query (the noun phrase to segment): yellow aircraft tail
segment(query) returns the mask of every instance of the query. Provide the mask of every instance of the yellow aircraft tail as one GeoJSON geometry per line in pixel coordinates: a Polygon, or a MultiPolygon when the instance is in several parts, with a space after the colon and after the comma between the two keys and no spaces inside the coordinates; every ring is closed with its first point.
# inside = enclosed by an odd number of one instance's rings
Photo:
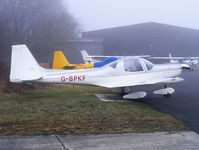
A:
{"type": "Polygon", "coordinates": [[[83,69],[94,68],[94,64],[93,63],[87,64],[70,64],[69,62],[62,51],[55,51],[54,53],[54,57],[53,62],[52,69],[83,69]]]}
{"type": "Polygon", "coordinates": [[[64,67],[69,65],[69,63],[64,54],[62,51],[55,51],[54,54],[53,64],[52,68],[55,69],[63,69],[64,67]]]}

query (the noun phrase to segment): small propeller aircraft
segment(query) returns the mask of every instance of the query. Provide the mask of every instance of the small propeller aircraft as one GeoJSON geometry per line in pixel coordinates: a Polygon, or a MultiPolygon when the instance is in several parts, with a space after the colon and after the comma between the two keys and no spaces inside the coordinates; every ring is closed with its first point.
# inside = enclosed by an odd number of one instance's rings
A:
{"type": "Polygon", "coordinates": [[[170,52],[169,57],[150,57],[150,59],[165,60],[170,60],[171,63],[179,63],[180,60],[182,62],[180,63],[186,64],[190,66],[194,66],[198,65],[199,61],[199,57],[173,57],[171,54],[170,52]]]}
{"type": "Polygon", "coordinates": [[[52,69],[83,69],[96,68],[101,67],[105,65],[118,59],[117,57],[111,57],[104,59],[104,60],[93,63],[81,64],[70,64],[69,62],[62,51],[55,51],[54,54],[52,69]]]}
{"type": "Polygon", "coordinates": [[[148,94],[144,91],[133,91],[129,90],[129,87],[133,87],[147,85],[162,85],[164,88],[157,90],[153,91],[154,94],[159,94],[168,97],[176,90],[172,88],[166,86],[169,84],[175,83],[183,81],[183,79],[179,77],[184,67],[188,67],[187,65],[177,64],[162,64],[156,65],[152,63],[144,58],[140,57],[124,57],[98,68],[87,69],[67,70],[46,69],[39,66],[39,65],[29,50],[26,45],[13,45],[12,48],[11,65],[10,78],[10,82],[19,83],[36,83],[34,82],[43,83],[59,83],[89,85],[104,87],[114,89],[119,89],[124,98],[131,99],[136,99],[143,98],[148,94]]]}

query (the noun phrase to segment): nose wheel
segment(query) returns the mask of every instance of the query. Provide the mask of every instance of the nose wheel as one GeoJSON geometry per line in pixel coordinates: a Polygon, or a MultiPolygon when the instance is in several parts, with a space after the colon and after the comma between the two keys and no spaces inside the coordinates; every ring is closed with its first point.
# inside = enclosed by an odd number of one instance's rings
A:
{"type": "Polygon", "coordinates": [[[172,88],[166,86],[168,85],[165,84],[163,89],[157,90],[152,92],[155,94],[162,95],[167,98],[171,97],[171,96],[174,92],[175,90],[172,88]]]}
{"type": "MultiPolygon", "coordinates": [[[[166,98],[170,98],[172,94],[168,92],[169,93],[162,95],[166,98]]],[[[167,87],[166,83],[164,86],[165,90],[167,87]]]]}
{"type": "Polygon", "coordinates": [[[169,94],[164,94],[165,99],[166,98],[170,98],[171,96],[171,94],[167,93],[169,94]]]}

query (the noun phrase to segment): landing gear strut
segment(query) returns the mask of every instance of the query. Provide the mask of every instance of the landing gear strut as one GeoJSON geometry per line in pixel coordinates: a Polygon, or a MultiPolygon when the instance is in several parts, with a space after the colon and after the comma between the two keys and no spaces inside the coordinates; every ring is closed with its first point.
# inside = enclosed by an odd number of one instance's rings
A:
{"type": "Polygon", "coordinates": [[[164,84],[164,88],[159,90],[153,91],[154,94],[162,95],[167,98],[169,98],[171,95],[172,94],[176,91],[172,88],[166,86],[168,85],[164,84]]]}
{"type": "MultiPolygon", "coordinates": [[[[168,93],[163,95],[163,96],[167,98],[171,97],[171,95],[168,91],[168,93]]],[[[164,86],[165,90],[167,87],[166,83],[164,86]]]]}
{"type": "Polygon", "coordinates": [[[139,100],[144,98],[147,94],[147,93],[143,91],[139,91],[135,92],[130,91],[130,89],[125,88],[121,88],[121,93],[120,94],[123,98],[124,99],[131,99],[135,100],[139,99],[139,100]]]}
{"type": "Polygon", "coordinates": [[[121,93],[119,94],[122,98],[125,94],[126,96],[125,88],[121,88],[121,93]]]}

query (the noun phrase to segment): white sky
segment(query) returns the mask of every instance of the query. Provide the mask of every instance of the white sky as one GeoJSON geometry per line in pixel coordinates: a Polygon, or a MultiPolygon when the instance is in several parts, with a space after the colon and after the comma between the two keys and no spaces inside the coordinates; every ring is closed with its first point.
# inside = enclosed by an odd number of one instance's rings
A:
{"type": "Polygon", "coordinates": [[[65,0],[70,13],[77,19],[82,26],[84,31],[88,31],[93,30],[114,27],[128,25],[146,22],[153,22],[169,24],[179,26],[197,29],[199,29],[199,0],[65,0]]]}

